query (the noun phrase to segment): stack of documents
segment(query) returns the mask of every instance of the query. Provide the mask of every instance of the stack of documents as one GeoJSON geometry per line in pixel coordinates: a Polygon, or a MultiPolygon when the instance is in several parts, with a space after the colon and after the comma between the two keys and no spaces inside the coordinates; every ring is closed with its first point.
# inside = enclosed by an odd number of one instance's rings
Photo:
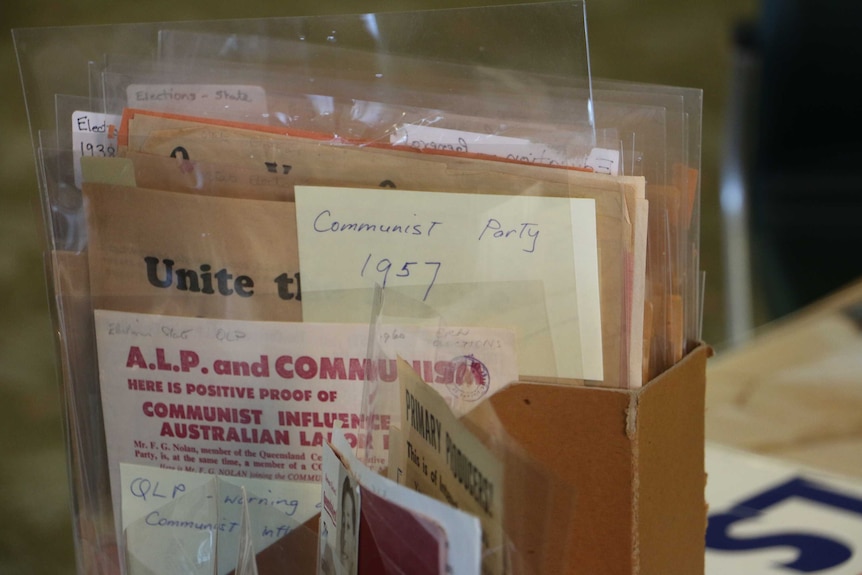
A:
{"type": "Polygon", "coordinates": [[[124,573],[275,573],[288,567],[352,574],[420,562],[431,573],[516,573],[521,552],[504,532],[502,464],[457,419],[511,383],[637,389],[679,361],[699,341],[702,281],[698,262],[700,91],[590,79],[583,3],[554,2],[540,5],[364,15],[15,31],[44,207],[47,262],[62,364],[81,561],[88,573],[105,564],[124,573]],[[428,543],[410,549],[390,541],[401,526],[428,543]],[[446,506],[408,492],[404,484],[425,493],[442,492],[446,506]],[[527,50],[555,55],[540,65],[523,55],[527,50]],[[434,450],[415,449],[419,437],[434,450]]]}

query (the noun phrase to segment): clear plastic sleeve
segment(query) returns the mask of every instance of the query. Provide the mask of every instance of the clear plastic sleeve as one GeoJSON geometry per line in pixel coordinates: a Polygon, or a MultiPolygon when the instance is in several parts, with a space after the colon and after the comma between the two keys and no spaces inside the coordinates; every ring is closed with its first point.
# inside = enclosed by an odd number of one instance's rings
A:
{"type": "Polygon", "coordinates": [[[492,573],[566,573],[569,541],[560,536],[576,518],[575,494],[532,458],[529,447],[514,440],[487,400],[511,384],[637,388],[678,360],[699,336],[698,192],[700,99],[696,91],[590,79],[583,2],[573,1],[482,8],[314,17],[14,30],[36,160],[66,412],[79,567],[85,573],[314,573],[321,499],[319,450],[337,424],[367,466],[382,473],[392,466],[386,441],[390,423],[401,415],[393,361],[401,356],[448,404],[503,468],[502,536],[487,551],[492,573]]]}

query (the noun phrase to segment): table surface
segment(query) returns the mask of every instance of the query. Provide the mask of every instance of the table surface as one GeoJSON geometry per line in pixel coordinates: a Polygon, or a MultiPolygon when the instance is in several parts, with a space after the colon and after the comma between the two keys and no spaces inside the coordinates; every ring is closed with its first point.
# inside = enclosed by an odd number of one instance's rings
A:
{"type": "Polygon", "coordinates": [[[859,281],[792,315],[765,326],[747,343],[717,354],[707,362],[706,436],[709,441],[779,458],[802,465],[854,478],[862,478],[862,281],[859,281]]]}

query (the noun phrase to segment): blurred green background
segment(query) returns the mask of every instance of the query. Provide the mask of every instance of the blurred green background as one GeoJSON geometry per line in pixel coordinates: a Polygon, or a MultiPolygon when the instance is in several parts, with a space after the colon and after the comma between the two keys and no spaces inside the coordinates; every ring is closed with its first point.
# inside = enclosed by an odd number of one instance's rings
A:
{"type": "MultiPolygon", "coordinates": [[[[0,158],[0,244],[0,414],[0,512],[6,519],[0,523],[0,574],[68,574],[75,573],[64,430],[56,371],[54,342],[41,259],[40,206],[26,116],[10,29],[25,27],[351,13],[503,4],[499,2],[358,1],[334,0],[279,2],[205,0],[149,0],[145,2],[78,0],[74,2],[6,0],[0,4],[4,33],[0,42],[0,72],[2,79],[0,158]]],[[[702,169],[702,267],[706,272],[704,339],[720,349],[725,340],[719,191],[719,174],[730,82],[733,31],[737,23],[757,16],[757,0],[594,0],[586,2],[593,77],[700,88],[704,91],[702,169]]]]}

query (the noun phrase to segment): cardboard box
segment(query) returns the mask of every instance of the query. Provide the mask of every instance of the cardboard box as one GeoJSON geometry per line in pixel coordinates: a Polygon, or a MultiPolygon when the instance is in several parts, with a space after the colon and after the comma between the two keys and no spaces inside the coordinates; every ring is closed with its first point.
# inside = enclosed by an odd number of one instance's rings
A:
{"type": "Polygon", "coordinates": [[[712,355],[712,349],[702,344],[686,356],[682,361],[640,389],[631,391],[597,388],[520,384],[506,388],[467,416],[480,432],[491,407],[511,438],[517,441],[546,475],[535,478],[535,468],[527,473],[506,465],[506,530],[517,552],[516,572],[603,575],[693,575],[704,572],[705,535],[707,516],[705,499],[704,412],[706,359],[712,355]]]}
{"type": "MultiPolygon", "coordinates": [[[[693,575],[704,573],[705,534],[708,515],[705,499],[704,412],[706,362],[713,350],[701,344],[673,367],[637,391],[521,383],[506,388],[473,410],[464,421],[487,440],[488,421],[499,421],[530,458],[529,465],[510,465],[514,458],[506,456],[506,528],[512,544],[513,573],[541,575],[693,575]]],[[[316,542],[313,533],[317,526],[316,519],[258,555],[260,572],[281,572],[288,557],[296,573],[314,573],[316,542]]]]}

